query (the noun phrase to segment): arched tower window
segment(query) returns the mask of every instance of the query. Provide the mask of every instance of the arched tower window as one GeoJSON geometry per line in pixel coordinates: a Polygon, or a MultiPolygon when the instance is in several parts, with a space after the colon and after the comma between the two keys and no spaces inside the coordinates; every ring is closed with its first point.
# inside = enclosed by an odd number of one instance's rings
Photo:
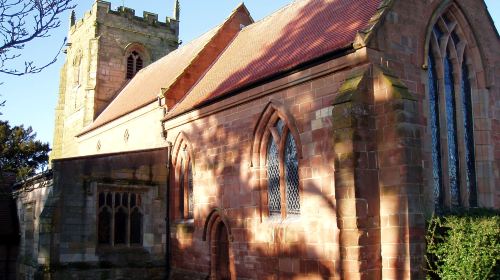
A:
{"type": "Polygon", "coordinates": [[[138,72],[143,68],[143,59],[140,54],[136,51],[132,51],[127,58],[127,67],[126,78],[128,79],[132,79],[136,74],[138,72]]]}
{"type": "Polygon", "coordinates": [[[178,215],[175,215],[182,219],[190,219],[194,218],[194,198],[193,194],[194,190],[193,183],[193,167],[192,150],[184,134],[180,134],[174,146],[173,155],[173,163],[175,167],[175,185],[177,186],[178,194],[178,215]]]}
{"type": "Polygon", "coordinates": [[[278,104],[271,104],[264,113],[256,129],[256,137],[254,145],[254,149],[259,149],[260,153],[261,166],[266,170],[266,179],[267,201],[263,201],[263,205],[267,205],[269,217],[284,217],[298,215],[300,214],[300,198],[299,175],[299,148],[297,134],[293,132],[292,118],[283,110],[277,108],[282,106],[278,104]]]}
{"type": "Polygon", "coordinates": [[[432,181],[435,205],[437,209],[445,207],[476,206],[477,204],[473,125],[472,103],[471,98],[471,78],[469,74],[469,60],[467,48],[468,43],[458,22],[452,13],[448,12],[439,17],[432,28],[427,59],[428,71],[429,121],[431,137],[432,169],[432,181]]]}

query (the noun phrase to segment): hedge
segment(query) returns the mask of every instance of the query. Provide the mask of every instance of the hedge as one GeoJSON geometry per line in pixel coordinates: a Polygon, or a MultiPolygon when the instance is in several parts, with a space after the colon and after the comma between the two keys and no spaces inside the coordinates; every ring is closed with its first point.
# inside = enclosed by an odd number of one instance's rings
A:
{"type": "Polygon", "coordinates": [[[457,211],[440,216],[434,216],[429,221],[426,237],[427,247],[427,253],[426,257],[427,265],[427,279],[454,279],[500,279],[500,215],[498,211],[485,209],[474,209],[457,211]]]}

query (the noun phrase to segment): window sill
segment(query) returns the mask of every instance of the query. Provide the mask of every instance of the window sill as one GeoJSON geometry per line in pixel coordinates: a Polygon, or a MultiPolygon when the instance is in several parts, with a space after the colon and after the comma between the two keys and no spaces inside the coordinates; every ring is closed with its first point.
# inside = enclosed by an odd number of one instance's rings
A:
{"type": "Polygon", "coordinates": [[[290,225],[291,226],[300,224],[302,220],[301,215],[288,215],[288,216],[284,218],[278,215],[274,215],[272,216],[268,216],[263,219],[263,223],[268,224],[271,226],[279,227],[281,226],[285,227],[290,225]]]}

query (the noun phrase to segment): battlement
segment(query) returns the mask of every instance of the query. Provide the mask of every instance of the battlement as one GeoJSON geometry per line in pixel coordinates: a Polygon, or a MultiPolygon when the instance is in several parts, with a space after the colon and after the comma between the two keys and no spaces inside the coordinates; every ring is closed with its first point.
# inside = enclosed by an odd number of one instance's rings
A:
{"type": "Polygon", "coordinates": [[[77,21],[74,12],[71,14],[70,21],[70,35],[87,22],[94,22],[100,19],[104,20],[105,17],[109,16],[116,17],[135,22],[142,26],[149,26],[155,28],[163,28],[172,30],[174,34],[178,35],[179,20],[169,17],[163,22],[159,20],[158,14],[147,11],[144,11],[142,16],[137,16],[134,9],[128,7],[120,6],[115,10],[113,10],[110,2],[99,0],[93,3],[92,10],[86,12],[82,18],[77,21]]]}
{"type": "Polygon", "coordinates": [[[154,26],[163,26],[174,27],[178,24],[178,20],[166,16],[166,21],[162,22],[158,20],[158,14],[146,11],[144,11],[142,17],[136,15],[134,9],[128,7],[120,6],[115,10],[112,10],[111,3],[106,1],[96,1],[94,5],[97,5],[97,11],[99,12],[101,11],[110,14],[119,16],[133,20],[142,22],[154,26]]]}

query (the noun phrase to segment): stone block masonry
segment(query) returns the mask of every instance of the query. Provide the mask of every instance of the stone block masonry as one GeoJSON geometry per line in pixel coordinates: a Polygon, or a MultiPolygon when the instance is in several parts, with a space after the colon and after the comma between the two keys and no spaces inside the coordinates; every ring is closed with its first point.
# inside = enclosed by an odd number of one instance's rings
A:
{"type": "Polygon", "coordinates": [[[66,50],[66,61],[61,72],[59,97],[56,112],[56,123],[51,160],[59,158],[78,155],[78,145],[75,137],[100,114],[119,92],[129,81],[127,77],[127,58],[133,51],[140,55],[144,67],[174,50],[178,47],[178,32],[179,28],[177,19],[167,18],[165,22],[158,21],[158,15],[145,11],[143,17],[136,16],[134,10],[126,7],[120,7],[116,10],[112,10],[110,2],[96,1],[90,11],[85,14],[83,18],[72,23],[68,36],[68,46],[66,50]]]}

